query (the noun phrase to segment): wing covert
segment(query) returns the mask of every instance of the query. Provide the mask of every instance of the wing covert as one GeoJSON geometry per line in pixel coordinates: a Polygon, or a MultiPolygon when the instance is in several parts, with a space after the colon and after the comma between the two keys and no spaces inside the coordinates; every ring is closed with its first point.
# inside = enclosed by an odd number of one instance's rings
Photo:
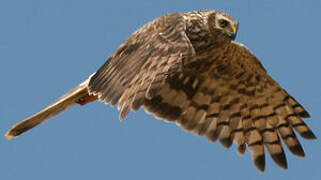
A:
{"type": "Polygon", "coordinates": [[[124,118],[132,107],[136,110],[140,107],[141,103],[145,97],[151,98],[156,95],[160,87],[163,83],[169,73],[179,71],[182,66],[182,60],[186,57],[192,56],[196,53],[193,47],[185,33],[185,21],[182,15],[178,13],[174,13],[158,18],[147,24],[134,33],[129,39],[124,42],[90,80],[89,87],[90,93],[98,95],[98,99],[114,105],[118,102],[121,110],[121,118],[124,118]]]}
{"type": "Polygon", "coordinates": [[[302,119],[309,116],[302,106],[291,96],[276,82],[271,78],[257,58],[244,46],[233,41],[232,43],[222,49],[210,51],[196,62],[187,65],[181,73],[176,75],[169,79],[161,90],[158,96],[150,100],[146,100],[144,106],[148,112],[152,113],[158,117],[170,121],[174,121],[184,129],[199,135],[204,135],[211,141],[219,140],[224,147],[230,147],[233,141],[237,144],[239,153],[243,154],[247,147],[250,149],[254,162],[259,170],[264,171],[265,167],[265,160],[264,145],[269,152],[273,160],[281,167],[287,168],[287,163],[285,154],[281,143],[281,139],[293,154],[300,156],[304,156],[304,151],[294,132],[295,129],[302,137],[309,139],[314,139],[316,138],[312,132],[302,119]]]}

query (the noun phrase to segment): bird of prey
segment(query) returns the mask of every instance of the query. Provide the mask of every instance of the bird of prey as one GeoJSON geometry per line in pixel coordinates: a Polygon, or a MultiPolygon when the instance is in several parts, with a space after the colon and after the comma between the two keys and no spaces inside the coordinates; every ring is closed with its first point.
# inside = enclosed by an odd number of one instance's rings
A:
{"type": "Polygon", "coordinates": [[[6,134],[7,138],[14,138],[76,104],[84,105],[95,100],[99,100],[112,105],[118,104],[120,112],[120,119],[124,119],[130,111],[137,111],[140,107],[144,107],[146,111],[165,121],[174,122],[181,127],[198,135],[204,135],[208,140],[213,142],[219,140],[224,147],[230,147],[233,142],[237,144],[239,153],[243,154],[248,147],[256,167],[261,171],[265,171],[265,148],[277,164],[286,170],[287,166],[286,158],[280,138],[291,152],[298,156],[306,156],[293,130],[306,139],[316,139],[316,137],[302,119],[310,117],[307,111],[270,76],[256,57],[242,44],[234,41],[238,28],[238,22],[232,17],[222,12],[214,10],[204,10],[183,13],[172,13],[155,19],[145,25],[135,32],[125,41],[121,45],[97,71],[85,81],[67,93],[59,99],[38,113],[15,125],[6,134]]]}

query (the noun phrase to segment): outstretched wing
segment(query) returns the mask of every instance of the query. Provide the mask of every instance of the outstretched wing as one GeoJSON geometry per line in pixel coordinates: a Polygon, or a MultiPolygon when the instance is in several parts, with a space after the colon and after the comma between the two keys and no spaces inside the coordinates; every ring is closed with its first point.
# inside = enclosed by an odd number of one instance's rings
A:
{"type": "Polygon", "coordinates": [[[300,119],[309,117],[309,115],[299,103],[292,97],[276,82],[268,75],[264,68],[255,56],[244,46],[233,41],[231,44],[218,50],[213,50],[208,52],[199,60],[184,67],[184,71],[169,78],[157,96],[150,100],[144,101],[144,106],[148,112],[152,113],[158,117],[170,121],[174,121],[185,130],[189,130],[199,135],[204,135],[211,141],[216,141],[218,138],[224,147],[230,147],[233,141],[238,145],[238,150],[240,154],[244,153],[247,146],[250,150],[255,164],[259,170],[264,171],[265,167],[264,145],[269,152],[273,160],[281,167],[287,168],[286,157],[284,153],[280,139],[280,137],[292,153],[299,156],[305,156],[304,152],[293,130],[294,128],[303,138],[310,139],[315,139],[316,137],[305,123],[300,119]]]}
{"type": "Polygon", "coordinates": [[[147,24],[141,28],[122,44],[109,59],[97,72],[91,79],[89,85],[89,92],[95,95],[98,95],[98,99],[114,105],[119,101],[119,107],[121,110],[120,118],[124,118],[132,107],[135,111],[139,108],[145,97],[150,98],[154,97],[170,72],[177,72],[182,66],[182,59],[194,55],[195,51],[186,35],[185,30],[186,26],[185,21],[182,15],[178,13],[175,13],[160,17],[147,24]]]}

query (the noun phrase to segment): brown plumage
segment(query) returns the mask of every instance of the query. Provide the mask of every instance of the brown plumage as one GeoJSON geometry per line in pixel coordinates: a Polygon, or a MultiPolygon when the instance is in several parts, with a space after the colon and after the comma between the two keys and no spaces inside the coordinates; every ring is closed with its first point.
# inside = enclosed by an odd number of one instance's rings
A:
{"type": "Polygon", "coordinates": [[[251,152],[254,163],[261,172],[265,170],[265,156],[264,147],[268,150],[273,160],[281,167],[287,169],[286,157],[281,143],[281,139],[293,154],[300,156],[305,155],[293,129],[305,139],[315,139],[316,137],[302,119],[310,117],[307,111],[275,81],[271,78],[257,58],[243,45],[234,41],[237,30],[238,24],[233,18],[222,12],[211,10],[169,14],[158,18],[145,25],[137,31],[117,49],[103,66],[83,83],[37,114],[16,125],[5,134],[9,138],[14,138],[59,113],[78,103],[82,105],[97,99],[113,105],[118,104],[121,119],[125,118],[130,110],[136,111],[142,106],[149,112],[166,121],[175,122],[184,129],[199,135],[204,135],[211,141],[219,140],[224,147],[230,147],[233,142],[237,144],[239,153],[243,155],[247,146],[251,152]]]}

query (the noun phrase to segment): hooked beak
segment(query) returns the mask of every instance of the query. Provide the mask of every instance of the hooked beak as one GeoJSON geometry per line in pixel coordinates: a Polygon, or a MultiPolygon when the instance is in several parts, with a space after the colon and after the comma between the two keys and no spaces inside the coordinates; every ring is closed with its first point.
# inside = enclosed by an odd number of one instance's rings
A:
{"type": "Polygon", "coordinates": [[[234,26],[232,26],[232,31],[230,33],[230,38],[233,40],[236,38],[238,26],[236,25],[234,26]]]}

